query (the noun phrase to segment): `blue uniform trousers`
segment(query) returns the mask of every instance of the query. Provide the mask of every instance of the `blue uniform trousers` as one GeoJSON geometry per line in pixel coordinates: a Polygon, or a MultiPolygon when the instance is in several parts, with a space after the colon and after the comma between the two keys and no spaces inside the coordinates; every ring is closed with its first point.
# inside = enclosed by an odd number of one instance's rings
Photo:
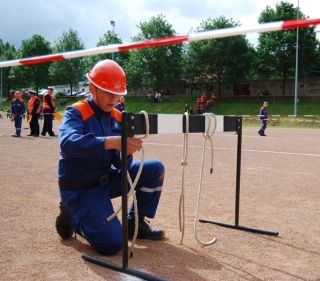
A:
{"type": "Polygon", "coordinates": [[[262,121],[262,125],[259,131],[260,133],[264,134],[265,130],[267,126],[267,120],[260,120],[262,121]]]}
{"type": "MultiPolygon", "coordinates": [[[[117,217],[109,222],[105,219],[114,212],[111,200],[113,198],[121,196],[121,172],[111,176],[110,182],[106,185],[96,187],[77,190],[60,190],[61,197],[64,204],[71,212],[71,224],[74,230],[85,238],[95,250],[103,254],[114,254],[122,248],[122,227],[117,217]]],[[[145,160],[142,172],[136,188],[136,194],[138,205],[139,216],[146,216],[152,219],[155,215],[160,197],[163,181],[164,166],[159,160],[145,160]]],[[[133,180],[137,173],[141,161],[134,161],[129,169],[129,172],[133,180]]],[[[131,206],[129,212],[129,216],[134,216],[133,206],[131,206]]]]}
{"type": "Polygon", "coordinates": [[[16,118],[15,116],[14,123],[15,123],[16,135],[20,135],[21,133],[22,122],[22,118],[21,116],[17,116],[16,118]]]}

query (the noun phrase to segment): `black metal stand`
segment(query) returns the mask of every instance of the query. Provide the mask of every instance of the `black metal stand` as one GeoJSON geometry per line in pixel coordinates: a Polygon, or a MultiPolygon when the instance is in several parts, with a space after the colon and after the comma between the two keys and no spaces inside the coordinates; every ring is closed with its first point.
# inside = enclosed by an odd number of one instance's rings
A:
{"type": "Polygon", "coordinates": [[[121,160],[122,176],[121,180],[122,194],[122,240],[123,244],[122,251],[122,266],[112,263],[108,261],[91,256],[87,254],[83,254],[82,258],[87,261],[109,268],[113,270],[118,271],[134,276],[138,277],[144,280],[153,281],[165,281],[167,280],[147,273],[132,269],[128,268],[128,234],[127,203],[128,186],[127,175],[127,138],[134,135],[134,122],[130,122],[135,118],[133,114],[123,112],[122,115],[121,143],[121,160]]]}
{"type": "Polygon", "coordinates": [[[268,235],[278,236],[279,232],[276,232],[258,229],[239,225],[239,220],[240,198],[240,186],[241,164],[241,158],[242,136],[242,117],[238,116],[237,118],[236,116],[236,131],[238,136],[237,143],[237,162],[236,181],[236,185],[235,208],[235,224],[228,224],[221,222],[212,221],[204,219],[199,219],[199,222],[205,223],[209,223],[214,224],[225,227],[230,228],[261,234],[268,235]]]}

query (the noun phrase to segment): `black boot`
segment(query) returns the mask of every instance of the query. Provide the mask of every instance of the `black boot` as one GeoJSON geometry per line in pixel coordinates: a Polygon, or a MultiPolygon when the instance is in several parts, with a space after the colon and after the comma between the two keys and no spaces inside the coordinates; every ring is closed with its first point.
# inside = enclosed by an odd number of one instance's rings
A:
{"type": "Polygon", "coordinates": [[[59,235],[62,239],[67,239],[71,238],[73,234],[73,230],[71,226],[70,225],[70,214],[68,209],[64,206],[62,202],[60,202],[60,214],[57,216],[56,221],[56,230],[59,235]]]}
{"type": "MultiPolygon", "coordinates": [[[[164,238],[164,232],[163,230],[158,228],[150,227],[144,217],[140,217],[139,220],[139,225],[137,238],[140,239],[156,240],[160,240],[164,238]]],[[[128,235],[129,239],[132,239],[134,235],[135,225],[135,219],[128,218],[128,235]]]]}

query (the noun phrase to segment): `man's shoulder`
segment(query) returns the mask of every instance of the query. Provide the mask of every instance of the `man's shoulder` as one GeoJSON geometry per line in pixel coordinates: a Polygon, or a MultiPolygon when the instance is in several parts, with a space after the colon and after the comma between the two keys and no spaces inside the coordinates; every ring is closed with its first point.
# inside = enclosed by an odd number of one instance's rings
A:
{"type": "Polygon", "coordinates": [[[80,112],[81,116],[82,116],[82,120],[85,121],[89,118],[95,114],[94,111],[90,105],[88,101],[89,100],[81,100],[71,105],[70,107],[75,109],[80,112]]]}

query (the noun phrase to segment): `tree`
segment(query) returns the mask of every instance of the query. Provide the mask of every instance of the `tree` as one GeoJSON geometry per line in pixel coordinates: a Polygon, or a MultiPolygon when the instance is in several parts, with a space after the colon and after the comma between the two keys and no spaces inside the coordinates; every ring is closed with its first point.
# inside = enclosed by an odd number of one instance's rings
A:
{"type": "MultiPolygon", "coordinates": [[[[285,95],[286,89],[285,87],[287,78],[293,78],[295,71],[296,43],[296,29],[294,30],[289,30],[260,34],[257,51],[258,55],[258,66],[261,77],[269,79],[282,79],[282,95],[285,95]]],[[[315,65],[315,59],[317,42],[314,28],[303,28],[299,30],[299,75],[302,77],[309,73],[315,65]]],[[[284,2],[279,2],[274,10],[269,6],[262,12],[259,18],[259,22],[263,23],[283,20],[296,19],[298,14],[298,18],[305,18],[304,14],[290,3],[284,2]]]]}
{"type": "MultiPolygon", "coordinates": [[[[20,66],[11,68],[10,75],[16,87],[20,87],[22,88],[29,87],[33,87],[38,91],[39,86],[43,86],[47,85],[49,76],[48,71],[50,63],[43,63],[39,64],[20,66]]],[[[51,53],[50,43],[44,39],[41,35],[34,35],[29,39],[23,40],[20,48],[18,51],[18,56],[21,58],[27,58],[35,56],[46,55],[51,53]]]]}
{"type": "MultiPolygon", "coordinates": [[[[88,57],[86,61],[86,70],[89,71],[98,61],[107,59],[111,59],[117,62],[119,65],[124,66],[127,62],[129,58],[129,53],[127,52],[121,53],[117,52],[119,53],[107,54],[102,54],[88,57]]],[[[122,44],[122,40],[119,38],[117,34],[111,31],[106,31],[108,32],[104,34],[102,38],[100,38],[97,44],[97,47],[102,46],[104,46],[112,44],[122,44]]]]}
{"type": "MultiPolygon", "coordinates": [[[[181,44],[176,44],[174,45],[170,45],[143,49],[132,51],[130,54],[130,60],[125,66],[129,85],[142,86],[148,86],[155,89],[162,88],[166,85],[173,85],[179,83],[181,74],[181,68],[182,48],[181,44]]],[[[141,22],[138,27],[140,28],[140,33],[133,38],[133,41],[138,41],[147,40],[171,36],[175,35],[175,31],[170,23],[169,24],[163,15],[159,15],[155,17],[152,17],[149,22],[141,22]]]]}
{"type": "MultiPolygon", "coordinates": [[[[74,86],[78,86],[79,82],[83,81],[85,79],[84,58],[74,58],[66,60],[54,62],[50,67],[50,74],[52,81],[56,84],[66,84],[70,85],[71,93],[74,86]]],[[[78,32],[73,30],[70,28],[68,32],[63,32],[62,37],[58,38],[53,51],[57,53],[71,51],[84,49],[84,45],[79,37],[78,32]]]]}
{"type": "MultiPolygon", "coordinates": [[[[192,85],[202,88],[206,87],[216,81],[218,85],[218,96],[221,97],[221,82],[226,81],[233,82],[242,80],[248,78],[251,64],[253,51],[244,36],[233,37],[214,40],[206,40],[189,43],[186,56],[186,73],[185,75],[191,85],[192,85]]],[[[240,25],[231,19],[226,19],[224,16],[214,19],[209,18],[201,23],[197,30],[199,32],[224,28],[228,28],[240,25]]]]}
{"type": "MultiPolygon", "coordinates": [[[[16,51],[14,46],[9,44],[8,42],[4,43],[0,38],[0,61],[3,61],[10,60],[14,59],[16,55],[16,51]]],[[[6,67],[8,68],[2,68],[2,90],[7,93],[8,93],[11,87],[10,72],[11,67],[6,67]]]]}

